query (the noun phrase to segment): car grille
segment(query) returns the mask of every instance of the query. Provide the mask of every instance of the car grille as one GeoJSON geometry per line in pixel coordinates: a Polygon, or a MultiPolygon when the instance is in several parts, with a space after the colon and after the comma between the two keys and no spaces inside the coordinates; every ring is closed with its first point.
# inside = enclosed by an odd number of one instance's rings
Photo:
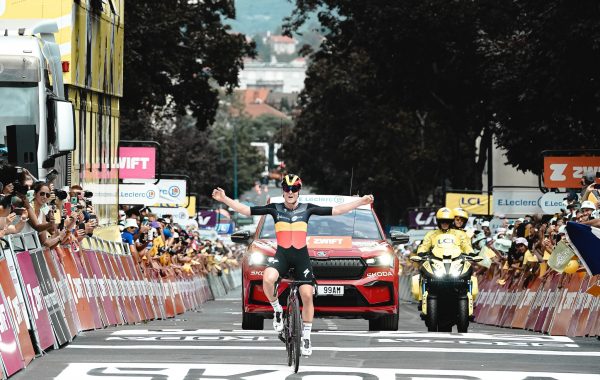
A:
{"type": "Polygon", "coordinates": [[[363,260],[359,258],[341,258],[315,259],[311,258],[311,263],[313,268],[313,272],[317,280],[324,279],[358,279],[362,278],[367,267],[363,260]]]}

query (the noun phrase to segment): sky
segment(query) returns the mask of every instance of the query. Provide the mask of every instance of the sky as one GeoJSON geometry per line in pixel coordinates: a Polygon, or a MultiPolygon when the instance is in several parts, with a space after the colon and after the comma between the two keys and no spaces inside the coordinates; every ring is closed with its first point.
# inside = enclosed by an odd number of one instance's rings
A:
{"type": "Polygon", "coordinates": [[[282,18],[289,16],[294,8],[293,4],[287,0],[235,0],[236,12],[236,20],[229,20],[227,23],[231,25],[234,31],[240,32],[250,36],[268,31],[275,32],[282,24],[282,18]]]}

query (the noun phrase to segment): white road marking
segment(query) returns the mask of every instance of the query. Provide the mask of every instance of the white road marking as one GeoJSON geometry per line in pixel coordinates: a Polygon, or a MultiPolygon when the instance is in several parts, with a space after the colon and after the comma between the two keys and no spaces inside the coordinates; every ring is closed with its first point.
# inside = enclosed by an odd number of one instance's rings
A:
{"type": "Polygon", "coordinates": [[[334,331],[338,330],[338,328],[337,326],[332,320],[328,319],[324,319],[325,324],[326,323],[328,330],[334,330],[334,331]]]}
{"type": "MultiPolygon", "coordinates": [[[[99,376],[111,379],[146,379],[182,380],[188,378],[198,379],[208,377],[215,378],[236,378],[250,380],[280,380],[294,374],[289,366],[281,365],[199,364],[165,363],[70,363],[58,376],[55,380],[96,380],[99,376]]],[[[293,378],[316,380],[340,380],[374,378],[381,380],[391,380],[402,378],[434,379],[439,378],[464,379],[519,380],[526,378],[550,378],[560,380],[600,380],[600,375],[594,374],[584,374],[545,372],[489,371],[443,370],[413,369],[371,368],[316,366],[306,366],[301,364],[298,374],[293,378]]]]}
{"type": "MultiPolygon", "coordinates": [[[[403,338],[469,340],[521,341],[534,342],[555,342],[572,343],[574,342],[571,338],[562,336],[553,336],[517,334],[493,334],[471,333],[431,333],[425,332],[403,331],[374,332],[360,331],[342,331],[314,330],[310,335],[364,337],[371,338],[403,338]]],[[[110,335],[134,336],[153,335],[194,335],[217,334],[233,334],[238,335],[242,334],[257,335],[274,335],[277,333],[272,330],[236,330],[208,329],[160,329],[154,330],[144,329],[117,330],[110,335]]]]}
{"type": "MultiPolygon", "coordinates": [[[[596,352],[590,351],[561,351],[539,350],[501,349],[480,349],[458,348],[454,347],[451,349],[446,348],[409,346],[403,347],[392,346],[386,347],[318,347],[313,347],[313,351],[354,352],[422,352],[451,354],[460,353],[479,354],[483,355],[496,354],[532,355],[551,356],[600,357],[600,351],[596,352]]],[[[249,350],[280,351],[285,349],[285,345],[277,346],[247,345],[241,346],[217,346],[161,345],[77,345],[71,344],[66,348],[77,349],[83,349],[134,350],[170,350],[249,350]]]]}

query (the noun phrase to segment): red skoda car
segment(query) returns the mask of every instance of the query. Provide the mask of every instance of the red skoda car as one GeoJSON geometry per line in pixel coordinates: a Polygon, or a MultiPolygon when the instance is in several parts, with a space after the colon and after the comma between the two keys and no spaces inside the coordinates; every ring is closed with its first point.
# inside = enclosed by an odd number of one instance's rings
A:
{"type": "MultiPolygon", "coordinates": [[[[362,318],[369,320],[369,330],[397,330],[399,317],[398,282],[399,262],[394,253],[391,243],[387,241],[377,217],[369,204],[344,215],[332,216],[311,216],[308,225],[307,245],[317,284],[317,293],[314,300],[315,316],[322,316],[348,318],[362,318]]],[[[231,236],[234,242],[250,244],[242,260],[243,287],[242,292],[242,329],[262,330],[264,319],[273,317],[272,308],[263,291],[262,282],[262,275],[269,257],[274,256],[277,244],[272,216],[262,216],[253,239],[247,231],[236,232],[231,236]]],[[[301,195],[299,201],[324,206],[332,206],[353,201],[354,197],[318,195],[301,195]]],[[[279,284],[279,301],[285,307],[288,291],[286,284],[279,284]]],[[[403,234],[392,234],[392,243],[408,243],[408,236],[403,234]]],[[[276,197],[269,201],[275,203],[284,202],[282,197],[276,197]]]]}

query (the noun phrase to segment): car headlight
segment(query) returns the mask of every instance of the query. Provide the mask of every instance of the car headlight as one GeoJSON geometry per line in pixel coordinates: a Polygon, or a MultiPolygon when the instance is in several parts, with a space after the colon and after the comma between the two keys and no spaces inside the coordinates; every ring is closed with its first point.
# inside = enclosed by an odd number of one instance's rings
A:
{"type": "Polygon", "coordinates": [[[369,258],[365,260],[366,264],[372,266],[384,266],[393,267],[394,263],[393,256],[388,253],[384,253],[380,255],[375,257],[369,258]]]}
{"type": "Polygon", "coordinates": [[[266,256],[259,252],[253,252],[250,256],[249,260],[249,264],[252,265],[264,265],[266,261],[266,256]]]}

